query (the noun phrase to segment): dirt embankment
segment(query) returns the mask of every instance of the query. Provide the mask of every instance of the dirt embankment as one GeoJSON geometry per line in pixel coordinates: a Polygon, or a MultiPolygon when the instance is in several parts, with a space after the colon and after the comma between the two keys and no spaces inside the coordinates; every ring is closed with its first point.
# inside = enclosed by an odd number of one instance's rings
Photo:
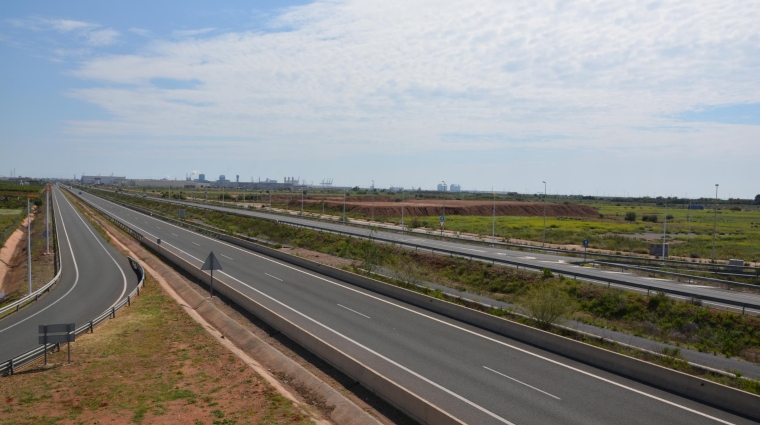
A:
{"type": "MultiPolygon", "coordinates": [[[[476,201],[446,200],[445,215],[458,215],[489,216],[493,214],[494,204],[490,202],[476,201]]],[[[503,216],[543,216],[544,204],[540,202],[531,202],[501,201],[495,204],[496,215],[503,216]]],[[[589,206],[583,205],[546,203],[546,215],[552,217],[575,217],[584,218],[598,217],[599,211],[589,206]]],[[[443,200],[409,200],[404,203],[404,216],[436,216],[443,214],[443,200]]],[[[401,216],[402,203],[398,202],[381,201],[377,196],[374,205],[374,216],[401,216]]],[[[361,201],[347,200],[346,205],[346,211],[368,215],[372,214],[372,202],[365,197],[361,201]]],[[[325,209],[334,212],[343,210],[343,199],[324,198],[325,209]]],[[[321,208],[323,202],[321,198],[305,200],[304,204],[311,207],[321,208]]],[[[301,200],[294,198],[287,200],[283,199],[292,208],[300,208],[301,200]]]]}

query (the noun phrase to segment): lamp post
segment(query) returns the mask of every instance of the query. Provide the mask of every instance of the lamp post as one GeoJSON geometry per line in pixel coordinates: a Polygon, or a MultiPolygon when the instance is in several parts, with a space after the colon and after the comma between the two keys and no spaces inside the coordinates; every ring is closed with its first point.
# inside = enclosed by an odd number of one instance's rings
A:
{"type": "Polygon", "coordinates": [[[346,224],[346,196],[348,192],[347,189],[345,192],[344,190],[343,208],[343,223],[346,224]]]}
{"type": "Polygon", "coordinates": [[[665,257],[666,241],[666,237],[667,215],[667,202],[665,202],[664,205],[664,211],[663,232],[662,253],[662,260],[663,260],[662,264],[664,267],[665,263],[665,257]]]}
{"type": "Polygon", "coordinates": [[[374,184],[374,180],[372,180],[372,185],[371,189],[372,193],[372,200],[371,217],[371,221],[374,222],[374,188],[375,188],[374,184]]]}
{"type": "Polygon", "coordinates": [[[27,225],[27,240],[28,244],[27,248],[28,258],[28,294],[31,295],[32,291],[32,273],[31,250],[31,227],[30,202],[31,196],[27,196],[27,208],[28,212],[27,225]]]}
{"type": "Polygon", "coordinates": [[[443,233],[445,226],[445,204],[446,196],[445,198],[446,185],[445,181],[442,181],[443,185],[443,189],[444,193],[443,198],[443,212],[442,216],[443,220],[441,222],[441,235],[443,235],[443,233]]]}
{"type": "Polygon", "coordinates": [[[301,210],[301,214],[299,215],[303,216],[304,210],[304,196],[306,192],[305,190],[302,190],[302,195],[301,210]]]}
{"type": "Polygon", "coordinates": [[[542,247],[546,246],[545,245],[546,225],[546,198],[547,190],[546,183],[547,182],[543,181],[545,187],[544,206],[544,219],[543,230],[542,243],[542,247]]]}
{"type": "Polygon", "coordinates": [[[404,198],[405,194],[403,189],[401,189],[402,197],[402,211],[401,222],[402,232],[405,231],[404,220],[404,198]]]}
{"type": "Polygon", "coordinates": [[[712,248],[712,261],[714,264],[715,260],[715,244],[716,240],[717,222],[717,208],[718,194],[718,190],[719,184],[715,184],[715,188],[716,194],[715,198],[714,217],[714,232],[712,248]]]}
{"type": "Polygon", "coordinates": [[[496,243],[495,242],[495,191],[493,191],[493,186],[492,188],[493,202],[493,206],[492,225],[492,244],[496,243]]]}
{"type": "Polygon", "coordinates": [[[50,192],[51,188],[50,185],[47,185],[46,192],[46,250],[46,254],[49,255],[50,253],[50,222],[49,218],[50,214],[50,192]]]}

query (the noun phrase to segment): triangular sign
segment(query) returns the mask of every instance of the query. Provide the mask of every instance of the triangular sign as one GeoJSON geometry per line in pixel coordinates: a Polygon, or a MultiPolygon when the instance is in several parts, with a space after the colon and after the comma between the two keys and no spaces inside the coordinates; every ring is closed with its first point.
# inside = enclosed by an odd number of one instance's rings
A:
{"type": "Polygon", "coordinates": [[[222,269],[221,265],[216,257],[213,252],[210,252],[209,256],[207,258],[201,268],[201,270],[222,270],[222,269]]]}

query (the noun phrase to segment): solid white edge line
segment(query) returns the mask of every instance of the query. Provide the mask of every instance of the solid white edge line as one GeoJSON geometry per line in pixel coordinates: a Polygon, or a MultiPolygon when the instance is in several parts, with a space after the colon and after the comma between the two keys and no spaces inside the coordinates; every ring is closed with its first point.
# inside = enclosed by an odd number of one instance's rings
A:
{"type": "Polygon", "coordinates": [[[360,315],[369,319],[371,319],[372,318],[359,312],[349,308],[340,304],[336,304],[339,306],[356,314],[360,315]]]}
{"type": "Polygon", "coordinates": [[[75,213],[78,218],[80,219],[92,236],[101,247],[111,259],[116,266],[119,270],[122,276],[123,280],[123,288],[122,293],[118,296],[113,304],[108,308],[114,307],[122,298],[125,294],[128,286],[126,276],[121,266],[101,242],[76,209],[64,195],[64,200],[71,206],[75,213]]]}
{"type": "MultiPolygon", "coordinates": [[[[61,211],[59,202],[56,200],[55,204],[56,207],[59,213],[59,219],[61,223],[70,251],[74,265],[75,273],[75,278],[74,285],[61,297],[36,313],[1,330],[0,333],[12,328],[38,315],[54,305],[67,296],[78,285],[79,275],[78,267],[74,253],[63,218],[61,211]]],[[[55,191],[52,198],[56,199],[55,191]]]]}
{"type": "Polygon", "coordinates": [[[537,391],[554,398],[558,400],[562,399],[549,393],[532,386],[507,375],[490,368],[486,366],[483,366],[483,368],[516,382],[537,391]]]}
{"type": "MultiPolygon", "coordinates": [[[[735,424],[696,410],[642,391],[583,370],[560,362],[493,338],[447,322],[442,320],[408,308],[344,285],[299,269],[239,247],[188,230],[172,224],[168,223],[170,225],[193,234],[219,243],[248,254],[316,278],[391,305],[396,307],[477,336],[510,348],[593,378],[675,407],[724,424],[733,425],[735,424]]],[[[249,286],[235,278],[224,273],[226,275],[257,292],[261,292],[249,286]]],[[[118,205],[97,196],[95,197],[111,204],[118,205]]],[[[371,349],[365,348],[369,351],[375,353],[371,349]]],[[[279,301],[272,298],[275,302],[280,303],[279,301]]],[[[414,371],[409,372],[417,376],[414,371]]],[[[397,364],[389,359],[392,364],[397,364]]],[[[421,377],[424,381],[428,378],[421,377]]],[[[403,370],[407,369],[399,365],[403,370]]],[[[344,336],[349,341],[353,341],[344,336]]],[[[303,314],[296,311],[297,314],[303,314]]]]}

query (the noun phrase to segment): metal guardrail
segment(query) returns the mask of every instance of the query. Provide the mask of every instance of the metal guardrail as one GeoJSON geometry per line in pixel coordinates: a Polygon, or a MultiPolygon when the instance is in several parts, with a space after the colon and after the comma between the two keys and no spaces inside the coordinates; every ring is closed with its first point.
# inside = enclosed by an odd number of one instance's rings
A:
{"type": "MultiPolygon", "coordinates": [[[[348,221],[347,223],[341,221],[329,220],[311,216],[303,216],[295,217],[291,214],[268,209],[266,214],[279,215],[291,218],[299,218],[333,224],[339,224],[368,229],[377,228],[386,231],[402,234],[461,242],[501,247],[538,252],[559,254],[578,257],[584,256],[584,252],[564,249],[541,247],[530,245],[496,241],[487,241],[487,236],[480,239],[468,237],[440,235],[424,232],[406,231],[382,225],[374,225],[348,221]]],[[[717,271],[748,270],[760,278],[760,267],[742,266],[731,266],[727,264],[719,264],[692,262],[679,260],[671,260],[665,259],[665,264],[694,269],[707,269],[707,271],[717,271]]],[[[642,262],[656,266],[662,264],[664,260],[626,255],[607,254],[595,252],[586,252],[585,256],[593,258],[622,259],[627,261],[642,262]]],[[[208,201],[209,204],[232,209],[255,212],[256,210],[243,208],[237,206],[208,201]]],[[[153,201],[184,205],[173,200],[152,197],[148,199],[153,201]]],[[[219,211],[188,201],[192,207],[214,211],[219,211]]],[[[265,217],[254,217],[259,219],[279,221],[265,217]]],[[[111,192],[104,189],[97,189],[104,191],[111,192]]]]}
{"type": "Polygon", "coordinates": [[[60,278],[62,270],[61,259],[60,244],[57,231],[57,227],[55,217],[55,211],[52,207],[53,217],[52,224],[55,243],[55,247],[56,252],[58,269],[56,274],[51,281],[46,284],[39,289],[24,297],[4,307],[0,308],[0,317],[10,311],[19,311],[20,308],[26,304],[38,300],[40,295],[45,292],[50,290],[54,284],[56,284],[60,278]]]}
{"type": "MultiPolygon", "coordinates": [[[[431,253],[443,253],[462,258],[476,259],[487,262],[504,264],[520,268],[542,271],[546,269],[563,276],[573,276],[576,280],[580,278],[586,280],[629,287],[646,290],[648,294],[653,291],[689,298],[693,300],[699,300],[734,306],[742,309],[742,315],[747,308],[760,311],[760,303],[734,301],[706,295],[699,295],[689,292],[675,289],[658,287],[606,277],[577,272],[568,273],[568,271],[551,267],[528,265],[524,263],[472,254],[465,254],[455,251],[442,248],[430,247],[402,241],[387,239],[380,237],[367,237],[345,232],[325,229],[315,226],[291,223],[286,223],[292,226],[301,227],[324,232],[346,235],[363,239],[369,239],[391,244],[412,247],[416,250],[431,251],[431,253]]],[[[128,205],[124,205],[124,207],[167,221],[176,223],[182,227],[199,229],[205,234],[219,239],[222,233],[208,230],[188,223],[173,219],[151,211],[128,205]]],[[[225,234],[225,241],[234,241],[234,239],[225,234]]],[[[251,216],[235,213],[230,213],[247,217],[251,216]]],[[[104,214],[110,215],[98,207],[104,214]]]]}
{"type": "Polygon", "coordinates": [[[655,277],[659,274],[665,276],[679,277],[688,279],[689,284],[692,280],[709,282],[722,285],[753,289],[760,292],[760,286],[756,285],[730,281],[681,273],[666,271],[644,267],[634,266],[623,264],[606,262],[595,260],[587,262],[597,264],[623,269],[636,270],[650,273],[655,277]]]}
{"type": "MultiPolygon", "coordinates": [[[[136,288],[124,299],[114,305],[87,323],[77,328],[74,332],[75,336],[88,332],[93,333],[95,326],[109,318],[116,318],[116,312],[126,305],[131,305],[131,301],[135,296],[139,296],[141,287],[144,287],[145,272],[141,264],[133,258],[128,257],[133,268],[139,272],[140,278],[136,288]]],[[[21,368],[31,363],[45,354],[45,346],[42,345],[38,347],[0,364],[0,376],[12,375],[21,368]]],[[[57,349],[60,350],[60,344],[56,344],[48,347],[48,352],[52,352],[57,349]]]]}

